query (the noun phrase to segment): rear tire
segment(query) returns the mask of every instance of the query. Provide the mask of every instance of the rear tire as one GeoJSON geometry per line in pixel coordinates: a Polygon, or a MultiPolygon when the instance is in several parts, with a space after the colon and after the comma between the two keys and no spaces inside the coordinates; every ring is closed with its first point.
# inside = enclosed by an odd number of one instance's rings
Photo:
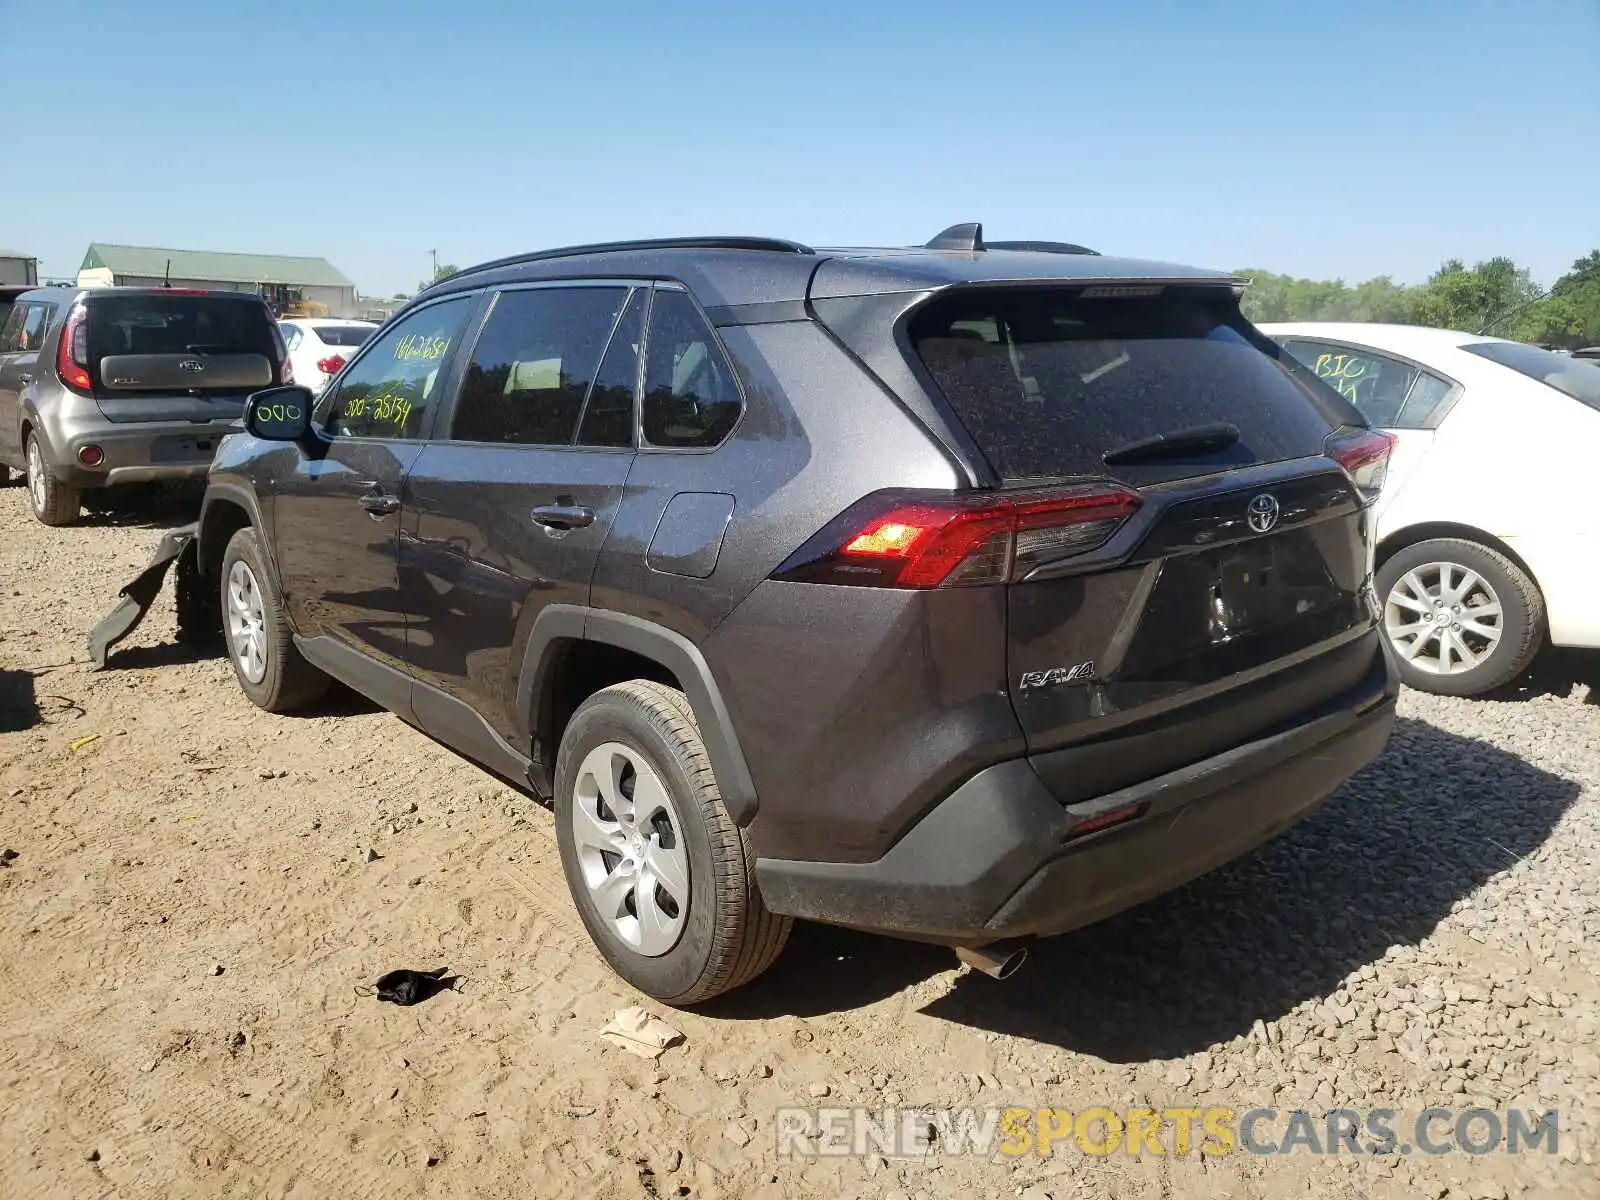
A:
{"type": "Polygon", "coordinates": [[[55,477],[43,452],[42,445],[34,432],[30,431],[25,442],[26,472],[31,511],[37,520],[49,527],[64,527],[76,522],[81,512],[81,497],[78,489],[62,483],[55,477]]]}
{"type": "Polygon", "coordinates": [[[1417,690],[1443,695],[1472,696],[1500,687],[1523,674],[1543,644],[1547,629],[1544,600],[1535,583],[1515,562],[1492,548],[1466,539],[1444,538],[1424,541],[1395,552],[1376,572],[1375,587],[1382,608],[1384,629],[1404,683],[1417,690]]]}
{"type": "Polygon", "coordinates": [[[669,1005],[690,1006],[737,988],[764,972],[784,948],[793,920],[767,911],[756,886],[753,849],[724,808],[692,708],[682,692],[659,683],[635,679],[594,693],[576,710],[561,740],[555,771],[555,811],[558,845],[570,891],[590,936],[616,973],[635,988],[669,1005]]]}
{"type": "Polygon", "coordinates": [[[249,700],[268,712],[282,713],[305,707],[324,695],[332,680],[305,660],[294,645],[281,594],[268,567],[254,527],[244,527],[235,532],[226,549],[220,569],[220,601],[223,634],[236,678],[249,700]]]}
{"type": "Polygon", "coordinates": [[[0,464],[0,487],[10,486],[12,479],[11,480],[12,469],[4,464],[0,464]]]}

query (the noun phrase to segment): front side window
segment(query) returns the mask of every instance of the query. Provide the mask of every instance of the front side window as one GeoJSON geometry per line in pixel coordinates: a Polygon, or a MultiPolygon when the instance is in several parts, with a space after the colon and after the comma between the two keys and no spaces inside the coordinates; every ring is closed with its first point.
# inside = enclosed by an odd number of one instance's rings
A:
{"type": "Polygon", "coordinates": [[[556,287],[503,292],[496,300],[468,366],[451,424],[450,435],[453,440],[564,447],[574,443],[582,411],[619,313],[630,294],[623,287],[556,287]]]}
{"type": "Polygon", "coordinates": [[[472,303],[468,297],[459,297],[418,310],[389,329],[382,338],[375,340],[320,401],[313,420],[330,436],[396,439],[418,438],[431,405],[438,401],[441,375],[449,355],[461,337],[472,303]]]}
{"type": "Polygon", "coordinates": [[[662,289],[655,294],[650,317],[641,421],[645,442],[653,447],[706,448],[718,445],[732,429],[742,410],[742,399],[731,368],[704,316],[686,293],[662,289]]]}
{"type": "Polygon", "coordinates": [[[1532,346],[1508,342],[1485,342],[1461,347],[1466,351],[1550,386],[1593,409],[1600,410],[1600,367],[1582,359],[1561,355],[1532,346]]]}
{"type": "Polygon", "coordinates": [[[1372,427],[1397,428],[1402,407],[1419,373],[1415,367],[1372,351],[1313,341],[1290,340],[1283,343],[1287,351],[1353,404],[1372,427]]]}

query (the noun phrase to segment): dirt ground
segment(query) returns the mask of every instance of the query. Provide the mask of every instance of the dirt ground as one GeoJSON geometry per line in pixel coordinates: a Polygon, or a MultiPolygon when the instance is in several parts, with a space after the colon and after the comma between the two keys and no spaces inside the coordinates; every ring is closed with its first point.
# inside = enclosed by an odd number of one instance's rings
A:
{"type": "MultiPolygon", "coordinates": [[[[21,487],[0,489],[0,848],[15,855],[0,871],[0,1197],[625,1197],[1048,1196],[1183,1197],[1600,1195],[1593,1137],[1580,1124],[1595,1103],[1596,861],[1579,880],[1567,857],[1549,895],[1581,898],[1546,939],[1517,931],[1557,903],[1547,896],[1495,926],[1468,919],[1496,898],[1503,868],[1540,872],[1546,842],[1593,847],[1597,784],[1564,759],[1575,743],[1596,744],[1600,709],[1568,696],[1544,696],[1557,732],[1514,753],[1532,794],[1549,800],[1536,826],[1496,835],[1507,855],[1468,862],[1402,837],[1375,850],[1384,911],[1346,920],[1361,902],[1363,861],[1321,850],[1317,838],[1369,831],[1370,793],[1331,806],[1275,849],[1105,926],[1046,944],[1016,978],[1001,984],[958,968],[946,951],[802,926],[776,969],[747,990],[691,1014],[649,1006],[686,1036],[654,1063],[602,1044],[595,1035],[618,1009],[640,1001],[592,951],[567,897],[547,811],[385,713],[350,695],[305,718],[270,717],[245,701],[224,661],[175,647],[169,595],[100,673],[87,666],[84,636],[154,549],[161,527],[187,520],[193,497],[139,502],[59,531],[32,522],[21,487]],[[1468,1103],[1477,1094],[1500,1105],[1522,1096],[1563,1109],[1562,1153],[1528,1158],[1094,1157],[805,1160],[778,1155],[773,1113],[789,1104],[1232,1105],[1468,1103]],[[1532,992],[1500,1044],[1555,1053],[1491,1086],[1453,1088],[1449,1046],[1442,1066],[1385,1034],[1374,977],[1408,961],[1424,1015],[1423,973],[1532,992]],[[389,969],[443,967],[460,976],[459,990],[401,1009],[357,992],[389,969]],[[1282,889],[1313,889],[1329,901],[1319,918],[1273,917],[1282,889]],[[1338,1043],[1344,1008],[1377,1032],[1338,1043]]],[[[1451,701],[1409,721],[1396,751],[1464,786],[1483,765],[1470,705],[1451,701]]],[[[1467,1055],[1489,1015],[1458,1028],[1467,1055]]],[[[1453,1034],[1429,1015],[1416,1028],[1453,1034]]]]}

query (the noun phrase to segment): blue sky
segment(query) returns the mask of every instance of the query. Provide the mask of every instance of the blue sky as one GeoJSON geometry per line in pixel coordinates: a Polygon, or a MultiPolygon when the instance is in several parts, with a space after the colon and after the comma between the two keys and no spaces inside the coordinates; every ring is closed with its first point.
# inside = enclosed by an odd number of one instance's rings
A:
{"type": "Polygon", "coordinates": [[[26,49],[0,133],[0,244],[37,254],[47,275],[72,275],[90,241],[328,256],[369,295],[411,289],[428,270],[428,250],[459,266],[506,253],[578,241],[688,233],[768,233],[823,244],[920,242],[954,221],[980,219],[991,237],[1072,239],[1111,252],[1224,267],[1254,266],[1319,277],[1420,279],[1446,258],[1509,254],[1547,283],[1600,240],[1600,0],[1347,0],[1342,5],[1234,0],[1069,0],[991,5],[921,2],[566,3],[170,0],[82,0],[56,5],[0,0],[6,45],[26,49]]]}

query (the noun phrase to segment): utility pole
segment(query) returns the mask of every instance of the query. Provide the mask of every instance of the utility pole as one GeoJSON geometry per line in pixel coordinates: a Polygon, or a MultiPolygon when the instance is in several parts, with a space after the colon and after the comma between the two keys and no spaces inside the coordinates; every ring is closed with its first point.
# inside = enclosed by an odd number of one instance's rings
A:
{"type": "Polygon", "coordinates": [[[438,276],[438,253],[435,248],[429,251],[431,257],[432,267],[432,271],[430,277],[430,283],[438,276]]]}

